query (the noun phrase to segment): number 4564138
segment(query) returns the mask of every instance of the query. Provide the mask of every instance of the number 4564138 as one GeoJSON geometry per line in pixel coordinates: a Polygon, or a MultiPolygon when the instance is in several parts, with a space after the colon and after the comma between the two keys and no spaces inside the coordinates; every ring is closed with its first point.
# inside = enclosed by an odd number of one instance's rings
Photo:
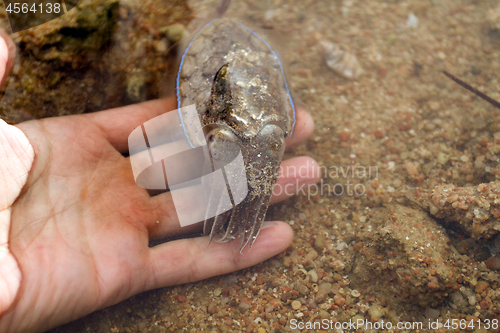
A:
{"type": "Polygon", "coordinates": [[[61,13],[61,7],[60,3],[54,3],[56,4],[48,3],[41,3],[37,5],[33,4],[30,8],[27,3],[10,3],[5,10],[9,13],[30,13],[28,12],[35,13],[61,13]]]}

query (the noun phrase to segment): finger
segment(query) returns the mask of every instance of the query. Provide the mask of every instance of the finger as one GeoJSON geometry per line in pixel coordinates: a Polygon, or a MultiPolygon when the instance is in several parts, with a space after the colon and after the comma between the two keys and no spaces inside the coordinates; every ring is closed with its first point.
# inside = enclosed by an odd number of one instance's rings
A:
{"type": "MultiPolygon", "coordinates": [[[[289,197],[308,190],[308,185],[318,183],[320,176],[320,170],[316,161],[309,157],[297,157],[282,162],[279,177],[273,191],[273,196],[271,199],[271,204],[277,203],[289,197]]],[[[181,227],[176,211],[171,192],[167,192],[151,198],[151,217],[145,222],[151,239],[156,239],[181,235],[201,231],[203,223],[202,222],[184,227],[181,227]]],[[[181,202],[177,201],[178,209],[187,209],[194,214],[203,215],[203,212],[195,212],[204,208],[206,203],[203,202],[203,195],[197,196],[190,195],[188,200],[181,202]]]]}
{"type": "MultiPolygon", "coordinates": [[[[201,217],[199,223],[181,226],[177,212],[177,209],[186,209],[183,206],[187,205],[194,210],[198,210],[204,207],[203,203],[196,204],[198,200],[204,200],[204,196],[197,196],[191,197],[191,200],[183,202],[178,200],[176,202],[178,206],[176,207],[171,192],[166,192],[151,198],[152,207],[151,216],[146,223],[150,240],[165,238],[171,238],[182,235],[198,232],[202,230],[203,223],[201,221],[201,217]]],[[[193,214],[197,215],[201,215],[205,212],[197,212],[192,211],[193,214]]]]}
{"type": "Polygon", "coordinates": [[[14,64],[15,58],[15,44],[10,37],[6,32],[0,29],[0,86],[2,86],[5,81],[7,77],[10,73],[14,64]]]}
{"type": "Polygon", "coordinates": [[[285,141],[287,149],[305,140],[310,136],[314,129],[314,122],[311,116],[305,109],[301,108],[296,108],[296,122],[294,130],[291,136],[287,137],[285,141]]]}
{"type": "Polygon", "coordinates": [[[128,149],[128,137],[133,130],[147,121],[157,116],[176,108],[176,102],[174,98],[165,98],[127,106],[88,114],[83,115],[92,121],[102,130],[103,134],[113,147],[120,152],[126,152],[128,149]]]}
{"type": "Polygon", "coordinates": [[[291,243],[293,236],[293,232],[290,226],[283,222],[278,222],[277,225],[262,230],[254,244],[251,251],[245,248],[242,255],[239,251],[239,242],[235,241],[220,244],[212,242],[208,247],[208,237],[186,239],[169,242],[153,247],[150,251],[148,266],[144,271],[145,285],[147,289],[154,289],[167,286],[188,283],[231,272],[255,265],[285,250],[291,243]]]}
{"type": "Polygon", "coordinates": [[[287,160],[282,162],[278,179],[273,189],[273,195],[271,199],[271,204],[277,203],[297,194],[304,192],[308,190],[308,185],[317,184],[320,180],[320,169],[318,163],[310,157],[302,156],[287,160]]]}

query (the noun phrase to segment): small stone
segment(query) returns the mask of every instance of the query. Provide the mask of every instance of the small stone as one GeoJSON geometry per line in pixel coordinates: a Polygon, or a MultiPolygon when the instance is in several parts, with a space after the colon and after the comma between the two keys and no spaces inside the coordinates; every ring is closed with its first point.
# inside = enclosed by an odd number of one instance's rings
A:
{"type": "Polygon", "coordinates": [[[440,312],[438,309],[428,308],[424,311],[424,314],[427,319],[429,319],[434,320],[439,318],[440,314],[440,312]]]}
{"type": "Polygon", "coordinates": [[[329,266],[333,268],[336,272],[340,272],[344,270],[345,266],[345,264],[340,260],[333,260],[335,261],[331,262],[329,266]]]}
{"type": "Polygon", "coordinates": [[[223,290],[219,287],[215,289],[214,292],[214,296],[218,297],[219,296],[221,295],[222,291],[223,290]]]}
{"type": "Polygon", "coordinates": [[[488,309],[489,307],[489,303],[486,301],[484,300],[480,302],[480,307],[483,309],[488,309]]]}
{"type": "Polygon", "coordinates": [[[325,310],[321,310],[320,313],[319,312],[321,318],[326,319],[330,318],[330,314],[326,311],[325,310]]]}
{"type": "Polygon", "coordinates": [[[162,39],[154,43],[154,47],[157,53],[165,54],[166,53],[168,49],[168,45],[166,40],[164,39],[162,39]]]}
{"type": "Polygon", "coordinates": [[[321,251],[325,248],[324,247],[326,241],[326,237],[325,236],[321,234],[322,235],[318,235],[315,239],[314,246],[315,247],[317,251],[321,251]]]}
{"type": "Polygon", "coordinates": [[[482,281],[478,281],[474,289],[476,293],[480,294],[484,291],[489,287],[489,283],[481,280],[482,281]]]}
{"type": "Polygon", "coordinates": [[[146,92],[145,81],[143,76],[139,74],[140,75],[135,75],[129,78],[127,82],[127,97],[133,102],[140,102],[145,101],[146,97],[146,92]]]}
{"type": "Polygon", "coordinates": [[[376,130],[374,134],[377,139],[379,139],[383,137],[383,131],[379,129],[377,130],[376,130]]]}
{"type": "Polygon", "coordinates": [[[213,303],[211,303],[209,304],[207,309],[210,314],[215,314],[217,311],[217,306],[213,303]]]}
{"type": "Polygon", "coordinates": [[[291,304],[293,309],[296,310],[300,309],[301,305],[301,302],[300,302],[296,300],[291,303],[293,304],[291,304]]]}
{"type": "Polygon", "coordinates": [[[327,291],[328,293],[332,290],[332,286],[331,283],[325,282],[324,282],[319,285],[318,289],[327,291]]]}
{"type": "Polygon", "coordinates": [[[334,298],[334,302],[337,306],[342,307],[345,303],[345,299],[342,297],[338,295],[337,294],[334,298]]]}
{"type": "Polygon", "coordinates": [[[446,154],[442,152],[439,152],[436,158],[438,163],[439,163],[443,165],[447,163],[449,159],[449,155],[446,154]]]}
{"type": "Polygon", "coordinates": [[[159,30],[160,33],[165,35],[171,43],[175,43],[180,41],[180,40],[188,35],[188,33],[185,27],[181,24],[172,24],[172,25],[161,28],[159,30]]]}
{"type": "Polygon", "coordinates": [[[343,142],[347,141],[349,139],[350,135],[350,133],[345,131],[341,131],[343,132],[340,132],[340,140],[343,142]]]}
{"type": "Polygon", "coordinates": [[[317,304],[321,304],[322,303],[327,299],[328,293],[326,290],[322,289],[320,289],[316,295],[314,299],[314,300],[317,304]]]}
{"type": "Polygon", "coordinates": [[[361,295],[359,291],[355,289],[354,288],[351,292],[351,294],[352,296],[357,298],[358,297],[361,295]]]}
{"type": "Polygon", "coordinates": [[[308,274],[310,277],[312,282],[316,283],[318,280],[318,276],[316,270],[312,269],[314,270],[309,271],[308,274]]]}
{"type": "Polygon", "coordinates": [[[275,309],[281,307],[282,302],[280,302],[282,301],[276,298],[274,298],[270,301],[270,305],[275,309]]]}
{"type": "Polygon", "coordinates": [[[359,242],[355,244],[354,243],[353,249],[355,252],[359,252],[363,246],[364,245],[363,242],[359,242]]]}
{"type": "Polygon", "coordinates": [[[419,173],[416,166],[411,162],[407,162],[405,163],[405,167],[407,171],[407,173],[411,176],[417,176],[419,173]]]}
{"type": "Polygon", "coordinates": [[[240,309],[244,310],[242,311],[252,308],[252,304],[248,303],[244,301],[241,301],[239,304],[240,309]]]}
{"type": "Polygon", "coordinates": [[[341,274],[335,273],[333,275],[333,279],[336,281],[341,281],[342,279],[343,278],[339,275],[341,274]]]}
{"type": "Polygon", "coordinates": [[[346,242],[342,242],[338,244],[336,248],[336,250],[341,251],[345,249],[347,245],[346,242]]]}
{"type": "Polygon", "coordinates": [[[500,270],[500,256],[494,256],[496,257],[491,257],[485,261],[486,266],[490,269],[495,270],[500,270]]]}
{"type": "Polygon", "coordinates": [[[306,254],[306,258],[311,259],[309,260],[313,261],[318,257],[318,253],[314,250],[312,250],[306,254]]]}
{"type": "Polygon", "coordinates": [[[417,17],[412,13],[410,13],[407,20],[407,27],[413,28],[417,28],[418,26],[419,21],[417,17]]]}
{"type": "Polygon", "coordinates": [[[283,263],[284,261],[284,266],[286,267],[290,267],[291,263],[291,258],[289,257],[285,257],[283,263]]]}
{"type": "Polygon", "coordinates": [[[369,308],[368,312],[371,316],[377,318],[377,320],[379,319],[387,313],[387,309],[383,307],[379,304],[374,304],[369,308]]]}
{"type": "Polygon", "coordinates": [[[264,328],[260,327],[258,329],[258,333],[266,333],[266,330],[264,328]]]}

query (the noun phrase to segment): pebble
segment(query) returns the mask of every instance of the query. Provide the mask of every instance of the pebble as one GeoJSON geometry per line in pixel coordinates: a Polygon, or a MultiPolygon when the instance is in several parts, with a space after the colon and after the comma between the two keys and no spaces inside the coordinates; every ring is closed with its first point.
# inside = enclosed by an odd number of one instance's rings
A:
{"type": "Polygon", "coordinates": [[[252,304],[247,303],[247,302],[242,301],[239,303],[239,307],[243,310],[246,310],[252,308],[252,304]]]}
{"type": "Polygon", "coordinates": [[[346,299],[338,295],[337,294],[334,298],[334,302],[337,306],[342,307],[345,303],[346,299]]]}
{"type": "Polygon", "coordinates": [[[347,245],[345,242],[341,242],[341,244],[340,242],[336,248],[336,250],[341,251],[345,249],[347,245]]]}
{"type": "Polygon", "coordinates": [[[291,304],[293,309],[296,310],[300,309],[301,305],[301,302],[300,302],[296,300],[291,303],[293,304],[291,304]]]}
{"type": "Polygon", "coordinates": [[[318,280],[318,276],[316,270],[312,269],[314,270],[309,271],[308,274],[310,277],[312,282],[316,283],[318,280]]]}
{"type": "Polygon", "coordinates": [[[315,247],[317,251],[322,251],[324,247],[326,241],[326,237],[325,236],[321,234],[322,235],[318,235],[315,239],[314,246],[315,247]]]}
{"type": "Polygon", "coordinates": [[[314,250],[311,250],[311,251],[307,253],[305,257],[311,260],[312,261],[313,261],[318,257],[318,253],[314,250]]]}
{"type": "Polygon", "coordinates": [[[328,293],[332,290],[332,286],[331,283],[325,282],[324,282],[319,285],[318,289],[327,291],[328,293]]]}
{"type": "Polygon", "coordinates": [[[442,152],[439,152],[437,155],[436,160],[437,158],[437,162],[443,165],[447,163],[449,159],[450,156],[442,152]]]}
{"type": "Polygon", "coordinates": [[[407,173],[411,176],[417,176],[419,173],[417,169],[417,168],[414,163],[410,162],[406,162],[405,165],[405,169],[406,167],[407,173]]]}
{"type": "Polygon", "coordinates": [[[185,27],[181,24],[173,24],[159,29],[160,33],[165,35],[171,43],[176,43],[180,41],[180,40],[188,35],[188,33],[185,27]]]}
{"type": "Polygon", "coordinates": [[[491,257],[485,261],[486,266],[490,269],[495,270],[500,270],[500,256],[494,256],[496,257],[491,257]]]}
{"type": "Polygon", "coordinates": [[[314,299],[314,301],[318,304],[322,303],[326,300],[328,296],[328,292],[326,290],[322,289],[320,289],[316,295],[314,299]]]}
{"type": "Polygon", "coordinates": [[[407,27],[416,28],[418,27],[419,21],[417,17],[412,13],[410,13],[407,20],[407,27]]]}
{"type": "Polygon", "coordinates": [[[373,304],[369,309],[368,311],[369,315],[379,319],[387,313],[387,309],[383,307],[379,304],[373,304]]]}
{"type": "Polygon", "coordinates": [[[221,295],[222,291],[223,290],[219,287],[215,289],[214,292],[214,296],[216,296],[216,297],[220,295],[221,295]]]}
{"type": "Polygon", "coordinates": [[[325,310],[321,310],[319,314],[320,314],[321,318],[326,319],[330,318],[330,314],[326,311],[325,310]]]}
{"type": "Polygon", "coordinates": [[[215,314],[217,311],[217,307],[214,303],[210,303],[208,306],[207,311],[208,309],[208,313],[213,314],[215,314]]]}
{"type": "Polygon", "coordinates": [[[133,76],[128,79],[127,84],[127,97],[133,102],[140,102],[145,101],[146,97],[146,93],[144,77],[142,75],[138,74],[133,76]]]}
{"type": "Polygon", "coordinates": [[[480,294],[484,291],[489,287],[489,283],[481,280],[482,281],[478,281],[474,289],[476,293],[480,294]]]}
{"type": "Polygon", "coordinates": [[[155,49],[158,53],[164,54],[167,52],[168,48],[168,44],[166,40],[164,39],[162,39],[153,44],[155,49]]]}
{"type": "Polygon", "coordinates": [[[433,319],[438,319],[440,315],[440,311],[437,309],[430,308],[426,308],[426,309],[424,312],[425,317],[428,319],[435,320],[433,319]]]}

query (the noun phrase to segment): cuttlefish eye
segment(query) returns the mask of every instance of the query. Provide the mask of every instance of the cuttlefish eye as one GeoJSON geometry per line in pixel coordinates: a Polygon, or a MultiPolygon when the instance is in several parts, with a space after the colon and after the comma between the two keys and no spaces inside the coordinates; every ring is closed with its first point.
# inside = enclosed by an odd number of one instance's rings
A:
{"type": "Polygon", "coordinates": [[[241,141],[236,135],[230,128],[222,127],[217,127],[210,130],[207,135],[206,138],[207,143],[212,159],[216,163],[220,163],[219,167],[232,161],[240,152],[241,141]]]}
{"type": "Polygon", "coordinates": [[[284,147],[284,132],[282,128],[276,124],[269,123],[263,127],[257,136],[255,140],[261,150],[267,154],[279,155],[283,153],[284,147]]]}

